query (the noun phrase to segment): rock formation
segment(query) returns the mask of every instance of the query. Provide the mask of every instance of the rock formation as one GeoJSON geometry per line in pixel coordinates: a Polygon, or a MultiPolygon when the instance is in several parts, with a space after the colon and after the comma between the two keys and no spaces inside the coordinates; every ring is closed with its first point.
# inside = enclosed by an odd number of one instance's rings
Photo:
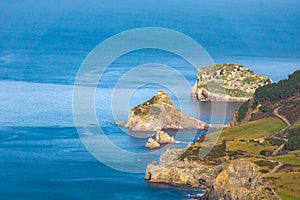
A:
{"type": "Polygon", "coordinates": [[[254,200],[262,198],[265,199],[272,199],[271,194],[267,193],[262,186],[259,185],[258,180],[258,166],[254,164],[251,160],[242,158],[226,162],[219,165],[209,165],[204,162],[185,159],[183,160],[179,159],[181,154],[184,152],[184,149],[168,149],[161,157],[159,165],[149,164],[145,174],[145,179],[151,182],[155,182],[186,185],[187,184],[196,187],[200,186],[208,192],[200,199],[244,199],[254,200]]]}
{"type": "Polygon", "coordinates": [[[189,160],[182,161],[178,159],[185,149],[177,149],[173,149],[169,149],[161,156],[159,165],[152,164],[148,165],[145,175],[145,179],[151,182],[155,182],[175,184],[179,184],[183,185],[187,184],[196,187],[200,186],[199,180],[201,179],[206,180],[207,184],[212,184],[217,172],[219,169],[204,165],[196,161],[187,161],[189,160]]]}
{"type": "Polygon", "coordinates": [[[197,80],[195,84],[192,88],[191,97],[203,101],[210,101],[233,102],[244,102],[248,100],[254,93],[257,88],[269,84],[273,81],[267,77],[260,75],[256,74],[252,71],[245,67],[241,65],[233,64],[218,64],[198,69],[198,75],[197,80]]]}
{"type": "Polygon", "coordinates": [[[175,139],[167,134],[166,132],[159,130],[156,133],[156,140],[152,139],[154,138],[149,138],[145,146],[146,148],[150,148],[152,149],[156,148],[160,148],[160,144],[165,144],[176,143],[175,139]]]}
{"type": "Polygon", "coordinates": [[[161,144],[175,143],[175,139],[167,134],[166,132],[159,130],[158,130],[156,134],[156,142],[157,142],[161,144]]]}
{"type": "Polygon", "coordinates": [[[153,139],[154,138],[149,138],[145,146],[147,148],[151,149],[160,148],[160,144],[153,139]]]}
{"type": "Polygon", "coordinates": [[[130,113],[128,119],[128,123],[124,126],[133,131],[153,131],[165,129],[208,129],[208,124],[197,119],[190,117],[178,110],[174,107],[172,101],[165,92],[161,90],[158,94],[154,96],[149,100],[144,103],[130,109],[130,113]]]}
{"type": "Polygon", "coordinates": [[[257,177],[258,166],[252,162],[248,160],[244,159],[239,159],[225,164],[221,172],[217,175],[215,180],[213,184],[209,189],[207,193],[203,198],[212,199],[247,199],[251,200],[257,199],[266,198],[266,195],[264,191],[260,190],[259,185],[257,181],[258,175],[257,177]]]}

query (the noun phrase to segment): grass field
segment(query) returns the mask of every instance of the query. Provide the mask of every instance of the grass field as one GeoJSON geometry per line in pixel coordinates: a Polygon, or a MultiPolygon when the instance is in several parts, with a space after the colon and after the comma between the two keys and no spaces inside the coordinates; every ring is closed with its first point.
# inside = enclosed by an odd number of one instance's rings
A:
{"type": "Polygon", "coordinates": [[[263,119],[249,122],[222,130],[221,134],[220,139],[235,140],[251,140],[255,139],[269,136],[277,132],[285,127],[285,125],[280,119],[276,118],[265,118],[267,119],[263,119]]]}
{"type": "Polygon", "coordinates": [[[254,156],[258,156],[260,155],[260,151],[263,150],[269,151],[271,152],[275,150],[278,146],[272,146],[264,144],[259,144],[251,142],[232,141],[228,141],[226,144],[226,151],[241,151],[245,153],[243,154],[254,156]]]}
{"type": "Polygon", "coordinates": [[[291,151],[287,153],[289,154],[286,154],[278,156],[273,157],[271,158],[277,161],[279,161],[285,164],[296,165],[300,165],[300,150],[296,150],[298,151],[291,151]]]}
{"type": "MultiPolygon", "coordinates": [[[[218,133],[222,133],[221,134],[218,140],[218,145],[215,145],[212,151],[207,157],[208,161],[216,158],[220,158],[228,153],[228,155],[233,154],[239,154],[239,156],[260,156],[260,151],[265,150],[271,152],[275,150],[279,146],[273,146],[266,142],[261,144],[253,141],[255,139],[267,137],[277,132],[285,127],[285,124],[280,120],[276,118],[268,118],[259,120],[246,123],[225,129],[221,131],[214,132],[209,134],[212,139],[218,136],[218,133]],[[224,139],[226,139],[226,144],[224,149],[220,148],[224,139]]],[[[181,158],[182,159],[187,157],[194,160],[198,158],[199,150],[202,146],[201,142],[197,142],[188,148],[181,158]]]]}
{"type": "Polygon", "coordinates": [[[283,200],[289,200],[294,199],[292,200],[300,199],[300,166],[286,166],[288,167],[284,167],[275,173],[272,174],[264,178],[264,182],[268,184],[280,195],[283,200]]]}

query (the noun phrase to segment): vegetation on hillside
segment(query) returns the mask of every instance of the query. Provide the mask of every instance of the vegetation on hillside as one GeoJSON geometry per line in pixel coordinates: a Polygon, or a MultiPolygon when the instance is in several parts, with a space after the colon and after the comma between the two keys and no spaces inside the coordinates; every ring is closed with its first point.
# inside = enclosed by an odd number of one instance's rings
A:
{"type": "MultiPolygon", "coordinates": [[[[199,151],[202,147],[204,136],[202,136],[193,144],[188,147],[185,152],[181,155],[180,159],[201,160],[201,159],[212,163],[218,164],[227,159],[233,159],[239,157],[250,157],[248,156],[261,157],[261,152],[265,152],[264,156],[269,154],[280,146],[272,143],[267,140],[269,136],[284,128],[285,124],[280,120],[276,118],[268,118],[260,120],[249,122],[222,130],[217,143],[213,148],[211,152],[204,158],[199,159],[199,151]],[[264,138],[261,143],[258,140],[264,138]]],[[[220,133],[220,132],[209,133],[213,135],[220,133]]]]}
{"type": "Polygon", "coordinates": [[[213,93],[224,94],[228,95],[232,97],[244,97],[249,98],[253,96],[255,89],[261,86],[272,83],[272,82],[269,78],[255,73],[246,67],[241,65],[224,63],[225,64],[217,64],[202,68],[198,69],[198,88],[204,88],[208,90],[213,93]]]}
{"type": "Polygon", "coordinates": [[[282,80],[277,83],[273,83],[268,85],[263,86],[257,89],[254,95],[255,100],[260,103],[262,103],[266,105],[272,102],[287,99],[296,95],[300,93],[300,70],[297,71],[295,71],[291,76],[290,74],[288,80],[282,80]]]}
{"type": "MultiPolygon", "coordinates": [[[[261,104],[260,110],[263,112],[267,112],[272,109],[274,102],[282,101],[298,95],[300,94],[300,69],[292,74],[290,74],[288,79],[279,81],[278,83],[274,83],[261,87],[257,89],[254,95],[254,103],[258,105],[259,104],[261,104]]],[[[293,104],[295,102],[289,102],[286,106],[293,104]]]]}
{"type": "Polygon", "coordinates": [[[284,163],[288,165],[299,165],[300,167],[300,150],[295,150],[297,151],[291,151],[286,154],[281,155],[273,157],[273,159],[284,163]]]}
{"type": "Polygon", "coordinates": [[[237,121],[240,122],[245,118],[247,113],[249,109],[249,101],[246,102],[239,107],[238,112],[237,121]]]}
{"type": "Polygon", "coordinates": [[[279,81],[278,83],[274,83],[263,86],[258,88],[255,92],[252,100],[241,105],[237,112],[237,118],[235,119],[238,123],[242,122],[249,113],[252,115],[251,120],[261,119],[273,115],[273,110],[277,107],[281,105],[281,109],[279,110],[280,114],[284,115],[291,123],[295,122],[300,116],[300,98],[296,98],[300,95],[300,69],[291,74],[288,79],[279,81]],[[257,107],[258,111],[254,113],[257,107]]]}
{"type": "Polygon", "coordinates": [[[289,121],[290,123],[294,123],[300,116],[300,99],[295,99],[297,100],[292,99],[284,102],[282,108],[279,110],[280,114],[284,115],[289,121]]]}
{"type": "Polygon", "coordinates": [[[293,128],[288,131],[288,140],[285,144],[285,149],[288,150],[292,151],[295,150],[299,150],[300,148],[300,128],[293,128]]]}
{"type": "Polygon", "coordinates": [[[277,172],[271,174],[266,177],[263,178],[263,181],[272,187],[283,200],[293,200],[300,199],[300,166],[296,165],[284,165],[284,166],[280,168],[277,172]]]}
{"type": "Polygon", "coordinates": [[[166,104],[172,106],[173,106],[172,100],[170,99],[166,93],[163,90],[159,91],[157,95],[154,96],[150,99],[142,104],[140,104],[130,109],[132,113],[133,111],[134,115],[141,116],[146,116],[150,114],[158,115],[161,111],[161,109],[157,106],[154,105],[159,104],[166,104]]]}

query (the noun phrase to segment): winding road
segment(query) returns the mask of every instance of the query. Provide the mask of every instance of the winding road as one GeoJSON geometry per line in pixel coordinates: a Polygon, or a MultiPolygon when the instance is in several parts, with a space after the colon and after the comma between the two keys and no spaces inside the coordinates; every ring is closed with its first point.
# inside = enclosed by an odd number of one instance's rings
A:
{"type": "Polygon", "coordinates": [[[275,108],[273,112],[275,116],[281,119],[287,126],[285,129],[289,127],[290,126],[291,126],[290,122],[283,116],[279,114],[279,109],[283,107],[284,106],[280,106],[276,108],[275,108]]]}
{"type": "Polygon", "coordinates": [[[282,199],[275,191],[275,190],[268,185],[262,181],[262,178],[276,172],[276,171],[284,165],[282,162],[279,162],[279,164],[273,168],[270,172],[263,174],[258,177],[258,182],[265,186],[265,188],[268,188],[279,200],[283,200],[282,199]]]}
{"type": "MultiPolygon", "coordinates": [[[[289,121],[283,116],[279,114],[279,109],[283,107],[282,106],[278,106],[280,107],[275,108],[273,112],[275,116],[282,120],[286,125],[286,127],[278,132],[274,134],[271,137],[279,139],[283,139],[283,140],[287,141],[287,139],[279,138],[275,136],[275,135],[285,132],[291,125],[289,121]]],[[[272,156],[274,156],[278,154],[278,152],[279,152],[284,148],[284,144],[283,144],[279,146],[276,150],[272,152],[272,156]]]]}
{"type": "MultiPolygon", "coordinates": [[[[260,183],[270,190],[279,200],[283,200],[282,199],[275,191],[275,190],[268,185],[262,181],[262,178],[276,172],[279,169],[284,165],[282,162],[279,162],[278,165],[273,168],[270,172],[260,175],[258,178],[259,183],[260,183]]],[[[272,135],[271,137],[275,138],[279,138],[275,135],[282,133],[288,129],[291,125],[289,121],[283,116],[279,114],[279,109],[283,107],[282,106],[278,106],[280,107],[275,108],[273,112],[275,116],[282,120],[286,125],[287,126],[283,129],[272,135]]],[[[272,156],[276,155],[284,148],[284,144],[280,145],[274,152],[273,150],[272,156]]],[[[270,161],[275,162],[277,161],[271,160],[268,158],[270,161]]],[[[287,139],[283,139],[286,141],[287,141],[287,139]]],[[[280,139],[282,139],[281,137],[280,139]]]]}

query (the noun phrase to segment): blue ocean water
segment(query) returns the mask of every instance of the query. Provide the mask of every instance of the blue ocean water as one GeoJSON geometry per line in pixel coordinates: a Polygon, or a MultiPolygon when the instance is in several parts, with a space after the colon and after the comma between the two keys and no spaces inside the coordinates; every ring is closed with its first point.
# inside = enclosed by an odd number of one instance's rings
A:
{"type": "MultiPolygon", "coordinates": [[[[144,174],[138,174],[122,172],[110,168],[99,162],[89,153],[81,142],[74,124],[72,109],[72,100],[73,84],[78,70],[82,62],[93,48],[107,38],[125,30],[142,27],[162,27],[176,30],[186,34],[201,44],[216,63],[237,63],[245,65],[254,71],[271,77],[276,82],[300,67],[300,53],[300,2],[291,0],[284,2],[277,0],[270,3],[261,0],[237,2],[232,0],[220,1],[155,1],[147,0],[119,1],[95,0],[87,1],[79,0],[62,2],[57,0],[47,2],[30,0],[13,2],[4,0],[0,2],[0,162],[0,199],[186,199],[189,193],[201,193],[200,189],[180,188],[163,184],[150,184],[144,181],[144,174]]],[[[132,52],[121,57],[111,64],[97,90],[95,101],[96,113],[107,135],[111,141],[127,151],[147,153],[144,145],[147,139],[131,137],[129,133],[110,123],[116,119],[111,114],[111,95],[116,84],[123,74],[135,66],[147,63],[159,63],[170,66],[182,74],[190,84],[194,84],[196,71],[184,59],[170,53],[151,49],[132,52]]],[[[207,122],[211,120],[211,103],[195,103],[188,98],[176,97],[172,91],[168,91],[177,108],[183,108],[186,113],[207,122]]],[[[136,91],[128,103],[130,107],[151,98],[162,87],[157,84],[148,84],[136,91]]],[[[225,123],[229,121],[232,113],[239,104],[228,104],[225,123]]],[[[185,146],[187,141],[183,135],[175,146],[185,146]]],[[[117,119],[127,121],[128,109],[126,113],[119,113],[117,119]]],[[[187,94],[191,88],[177,88],[181,92],[187,94]]],[[[161,74],[161,78],[165,78],[167,74],[161,74]]],[[[215,121],[223,122],[221,117],[215,121]]],[[[172,77],[168,77],[172,83],[172,77]]]]}

